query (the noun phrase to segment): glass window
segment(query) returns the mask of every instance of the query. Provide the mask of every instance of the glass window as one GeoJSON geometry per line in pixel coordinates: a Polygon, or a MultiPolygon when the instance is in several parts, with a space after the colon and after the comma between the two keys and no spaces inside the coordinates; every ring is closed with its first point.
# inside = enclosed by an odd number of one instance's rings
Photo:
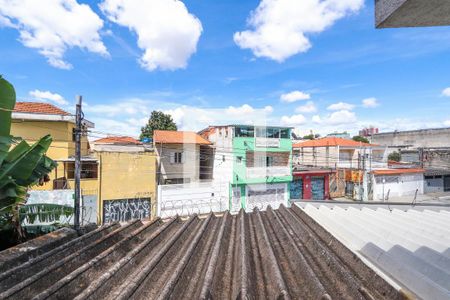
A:
{"type": "Polygon", "coordinates": [[[267,128],[266,132],[267,134],[267,138],[279,138],[280,136],[280,130],[277,128],[267,128]]]}
{"type": "Polygon", "coordinates": [[[254,127],[252,126],[239,126],[241,127],[236,127],[235,136],[238,137],[254,137],[254,127]]]}
{"type": "Polygon", "coordinates": [[[283,138],[290,138],[289,135],[289,129],[281,129],[280,132],[280,137],[283,138]]]}
{"type": "Polygon", "coordinates": [[[274,162],[274,157],[270,156],[267,156],[266,159],[266,167],[269,167],[273,166],[274,162]]]}
{"type": "Polygon", "coordinates": [[[256,137],[266,137],[266,133],[265,128],[261,127],[257,127],[256,130],[256,137]]]}

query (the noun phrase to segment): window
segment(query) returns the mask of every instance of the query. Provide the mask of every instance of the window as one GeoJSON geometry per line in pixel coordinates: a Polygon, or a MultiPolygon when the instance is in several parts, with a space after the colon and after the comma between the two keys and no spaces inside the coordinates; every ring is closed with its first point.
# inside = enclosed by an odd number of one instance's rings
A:
{"type": "Polygon", "coordinates": [[[222,155],[222,161],[225,162],[226,158],[225,160],[225,155],[222,155]]]}
{"type": "Polygon", "coordinates": [[[183,153],[181,152],[173,152],[175,153],[171,153],[170,160],[170,162],[175,164],[179,164],[183,163],[183,153]]]}
{"type": "Polygon", "coordinates": [[[277,128],[267,128],[267,130],[266,128],[267,138],[279,138],[280,136],[280,130],[277,128]]]}
{"type": "Polygon", "coordinates": [[[166,179],[164,180],[164,184],[178,184],[189,183],[190,181],[190,179],[188,178],[172,178],[170,179],[166,179]]]}
{"type": "Polygon", "coordinates": [[[252,126],[238,126],[240,127],[236,127],[235,136],[238,137],[254,137],[254,127],[252,126]]]}
{"type": "MultiPolygon", "coordinates": [[[[81,165],[81,169],[80,176],[81,179],[94,179],[98,178],[98,165],[96,161],[83,161],[81,165]]],[[[65,167],[67,171],[67,179],[73,179],[75,178],[74,173],[75,175],[75,162],[65,162],[65,167]]]]}
{"type": "Polygon", "coordinates": [[[273,166],[274,161],[274,157],[272,156],[267,156],[266,159],[266,167],[269,167],[273,166]]]}
{"type": "Polygon", "coordinates": [[[281,137],[282,138],[289,138],[289,129],[272,128],[264,127],[257,127],[256,130],[256,137],[267,138],[272,138],[277,139],[281,137]]]}

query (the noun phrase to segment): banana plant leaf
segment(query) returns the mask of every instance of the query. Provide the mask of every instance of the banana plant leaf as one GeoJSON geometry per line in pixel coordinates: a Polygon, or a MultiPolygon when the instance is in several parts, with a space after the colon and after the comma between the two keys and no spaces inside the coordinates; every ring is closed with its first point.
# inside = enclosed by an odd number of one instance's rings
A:
{"type": "MultiPolygon", "coordinates": [[[[12,155],[13,160],[9,160],[10,155],[7,156],[3,164],[0,168],[0,183],[5,176],[10,176],[14,178],[19,185],[23,185],[30,184],[29,179],[33,172],[36,168],[50,145],[52,141],[51,135],[47,135],[42,138],[37,142],[30,147],[25,141],[21,142],[17,147],[21,148],[17,152],[12,155]]],[[[14,149],[10,152],[15,152],[15,147],[14,149]]]]}
{"type": "Polygon", "coordinates": [[[15,104],[15,91],[13,86],[9,82],[4,79],[0,76],[0,166],[3,160],[6,156],[10,147],[12,140],[12,136],[10,135],[11,123],[11,112],[14,108],[15,104]]]}
{"type": "Polygon", "coordinates": [[[17,232],[21,232],[19,209],[25,203],[27,195],[27,191],[29,187],[36,184],[56,167],[56,163],[45,155],[52,141],[51,135],[45,136],[31,146],[26,142],[20,139],[12,137],[10,132],[11,128],[11,117],[15,104],[15,91],[13,86],[7,81],[0,76],[0,229],[15,227],[17,232]],[[10,150],[12,143],[20,141],[15,147],[10,150]]]}

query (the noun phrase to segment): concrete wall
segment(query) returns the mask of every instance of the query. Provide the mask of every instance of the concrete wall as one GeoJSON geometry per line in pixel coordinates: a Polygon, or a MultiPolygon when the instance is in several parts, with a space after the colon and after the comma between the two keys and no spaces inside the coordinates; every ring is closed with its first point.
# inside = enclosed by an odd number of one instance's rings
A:
{"type": "Polygon", "coordinates": [[[99,172],[100,176],[98,186],[98,191],[100,202],[99,215],[103,210],[103,205],[104,201],[122,199],[150,199],[150,202],[154,202],[156,195],[156,155],[152,152],[129,153],[117,152],[95,152],[94,155],[99,159],[99,172]]]}
{"type": "MultiPolygon", "coordinates": [[[[44,136],[48,134],[52,135],[53,141],[47,152],[47,156],[55,160],[66,159],[74,156],[75,150],[75,145],[72,139],[72,129],[75,127],[73,123],[66,121],[34,121],[13,119],[11,127],[11,135],[22,138],[30,144],[34,143],[44,136]]],[[[53,180],[56,178],[56,170],[59,177],[63,176],[64,172],[63,164],[59,162],[57,169],[49,174],[51,180],[42,186],[34,186],[32,190],[53,190],[53,180]]],[[[82,156],[86,156],[89,153],[87,137],[82,137],[81,144],[81,150],[82,156]]]]}
{"type": "Polygon", "coordinates": [[[431,179],[425,179],[424,186],[424,193],[428,193],[443,192],[444,190],[444,180],[443,176],[433,176],[435,177],[431,179]]]}
{"type": "Polygon", "coordinates": [[[406,147],[410,149],[418,148],[423,147],[448,147],[450,139],[450,128],[441,128],[439,129],[428,129],[409,131],[402,131],[376,134],[371,137],[371,143],[377,144],[385,146],[396,147],[406,147]]]}
{"type": "Polygon", "coordinates": [[[375,22],[377,28],[419,27],[432,26],[445,26],[450,25],[450,2],[446,0],[375,0],[375,22]]]}
{"type": "Polygon", "coordinates": [[[383,201],[383,194],[386,199],[388,193],[389,191],[389,199],[392,198],[399,197],[410,196],[412,201],[417,189],[418,191],[418,195],[424,194],[424,177],[421,173],[419,174],[404,174],[383,176],[383,175],[374,176],[373,181],[373,200],[378,201],[383,201]],[[382,182],[383,178],[385,179],[385,183],[382,182]]]}
{"type": "Polygon", "coordinates": [[[387,155],[384,149],[378,149],[366,148],[366,150],[357,148],[330,146],[331,147],[306,147],[293,149],[294,157],[293,155],[294,166],[305,167],[305,166],[331,168],[358,168],[358,164],[359,154],[366,154],[372,157],[372,163],[368,158],[366,161],[366,168],[383,168],[387,167],[387,155]]]}
{"type": "Polygon", "coordinates": [[[195,144],[157,144],[155,147],[160,170],[160,183],[164,183],[165,180],[182,178],[187,179],[191,182],[195,182],[199,181],[200,169],[200,146],[195,144]],[[177,152],[181,152],[183,157],[182,163],[175,163],[171,162],[171,156],[177,152]]]}

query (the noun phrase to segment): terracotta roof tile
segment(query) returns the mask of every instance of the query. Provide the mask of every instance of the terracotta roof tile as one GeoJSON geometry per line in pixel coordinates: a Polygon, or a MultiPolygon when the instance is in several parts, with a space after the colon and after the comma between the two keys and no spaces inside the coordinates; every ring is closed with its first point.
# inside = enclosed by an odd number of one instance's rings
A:
{"type": "Polygon", "coordinates": [[[207,145],[211,144],[211,143],[196,133],[188,131],[173,131],[155,130],[153,133],[153,139],[155,143],[177,144],[181,144],[185,143],[190,144],[196,144],[207,145]]]}
{"type": "Polygon", "coordinates": [[[361,146],[365,147],[372,146],[378,146],[378,145],[360,142],[349,139],[345,139],[336,137],[327,137],[323,138],[301,142],[297,143],[293,145],[293,148],[312,147],[317,147],[336,146],[340,146],[357,147],[361,146]]]}
{"type": "Polygon", "coordinates": [[[62,115],[66,116],[71,114],[49,103],[31,102],[17,102],[14,109],[14,112],[21,113],[26,113],[45,114],[58,115],[62,115]]]}
{"type": "Polygon", "coordinates": [[[125,136],[111,136],[103,138],[94,141],[93,143],[96,144],[118,144],[123,145],[130,144],[135,145],[139,145],[143,144],[139,141],[131,137],[125,136]]]}
{"type": "Polygon", "coordinates": [[[414,173],[424,173],[425,171],[424,169],[416,168],[409,168],[407,169],[392,169],[376,170],[372,171],[373,174],[378,175],[393,175],[397,174],[414,173]]]}

